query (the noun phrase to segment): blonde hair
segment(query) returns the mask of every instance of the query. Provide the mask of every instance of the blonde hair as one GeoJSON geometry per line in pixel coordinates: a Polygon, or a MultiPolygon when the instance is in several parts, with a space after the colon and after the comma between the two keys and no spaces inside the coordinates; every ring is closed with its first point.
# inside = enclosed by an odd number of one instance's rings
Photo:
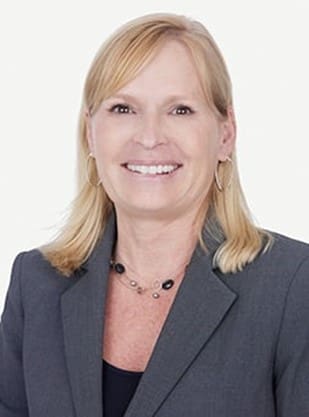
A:
{"type": "MultiPolygon", "coordinates": [[[[92,183],[96,184],[98,177],[95,163],[92,159],[87,167],[88,148],[85,112],[94,114],[103,100],[111,95],[135,77],[138,72],[155,54],[163,43],[170,39],[175,39],[183,43],[189,50],[196,66],[207,101],[217,116],[223,119],[228,118],[228,110],[232,105],[232,88],[230,78],[223,58],[213,38],[201,23],[184,16],[166,13],[158,13],[140,17],[129,22],[121,27],[102,45],[93,62],[86,79],[79,121],[77,195],[71,206],[69,215],[66,222],[52,242],[40,248],[41,252],[58,271],[68,276],[86,261],[101,237],[113,205],[103,187],[92,186],[87,180],[85,173],[87,168],[92,183]]],[[[241,187],[234,152],[231,163],[222,163],[218,165],[218,173],[223,190],[219,191],[214,181],[205,201],[200,210],[197,219],[197,223],[200,244],[207,252],[207,247],[203,236],[206,229],[219,246],[214,255],[214,263],[223,273],[239,271],[248,263],[254,260],[259,253],[270,246],[272,238],[267,232],[255,226],[250,216],[241,187]]]]}

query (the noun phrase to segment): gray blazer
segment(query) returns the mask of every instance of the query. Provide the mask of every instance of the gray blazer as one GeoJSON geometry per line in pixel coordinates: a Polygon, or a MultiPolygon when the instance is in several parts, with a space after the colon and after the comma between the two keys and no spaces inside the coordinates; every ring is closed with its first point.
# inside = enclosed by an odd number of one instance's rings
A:
{"type": "MultiPolygon", "coordinates": [[[[146,369],[124,417],[309,417],[309,245],[275,234],[275,243],[270,252],[259,257],[240,273],[223,275],[212,267],[211,257],[197,248],[162,329],[146,369]]],[[[69,278],[62,276],[46,261],[36,249],[21,253],[16,257],[1,319],[0,340],[0,417],[102,417],[102,349],[103,315],[110,255],[115,237],[115,218],[111,215],[104,236],[86,263],[69,278]]]]}

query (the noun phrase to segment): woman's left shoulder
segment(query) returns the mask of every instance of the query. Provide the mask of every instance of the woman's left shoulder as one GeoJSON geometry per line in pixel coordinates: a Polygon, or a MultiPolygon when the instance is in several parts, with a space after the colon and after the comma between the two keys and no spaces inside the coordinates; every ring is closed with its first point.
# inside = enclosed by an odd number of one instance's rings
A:
{"type": "Polygon", "coordinates": [[[286,258],[289,262],[293,262],[297,263],[309,257],[309,244],[305,242],[282,234],[277,232],[273,232],[268,231],[272,237],[273,241],[269,251],[269,254],[271,257],[274,256],[286,258]]]}
{"type": "Polygon", "coordinates": [[[253,269],[261,269],[270,274],[274,273],[277,275],[285,276],[289,281],[294,275],[304,271],[307,275],[309,281],[309,244],[303,241],[295,239],[277,232],[268,231],[272,237],[272,242],[269,248],[262,253],[260,255],[252,264],[253,269]]]}

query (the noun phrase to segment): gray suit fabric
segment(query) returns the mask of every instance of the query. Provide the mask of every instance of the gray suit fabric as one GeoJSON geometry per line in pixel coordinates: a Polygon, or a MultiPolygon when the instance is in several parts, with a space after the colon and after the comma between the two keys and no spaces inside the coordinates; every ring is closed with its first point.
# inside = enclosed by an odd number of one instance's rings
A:
{"type": "MultiPolygon", "coordinates": [[[[223,274],[213,267],[211,257],[197,247],[162,329],[143,376],[124,416],[135,417],[309,417],[309,245],[276,234],[273,248],[236,274],[223,274]]],[[[21,253],[16,257],[1,319],[0,336],[0,417],[102,417],[102,340],[104,320],[104,307],[110,256],[116,233],[115,217],[112,213],[101,240],[87,261],[69,278],[62,276],[45,260],[37,249],[21,253]]]]}

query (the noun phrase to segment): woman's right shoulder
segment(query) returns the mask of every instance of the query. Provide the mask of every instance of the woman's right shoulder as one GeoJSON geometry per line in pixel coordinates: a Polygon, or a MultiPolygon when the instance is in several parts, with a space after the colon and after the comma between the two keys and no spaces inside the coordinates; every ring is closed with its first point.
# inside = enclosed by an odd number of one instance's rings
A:
{"type": "Polygon", "coordinates": [[[75,282],[74,277],[67,277],[63,275],[55,268],[49,262],[38,248],[34,248],[26,251],[19,252],[15,257],[12,268],[12,279],[15,279],[20,282],[21,288],[28,289],[35,289],[34,288],[43,290],[46,289],[63,290],[67,288],[75,282]]]}
{"type": "Polygon", "coordinates": [[[44,256],[42,252],[37,248],[26,250],[18,253],[15,257],[13,264],[13,270],[16,268],[24,272],[34,273],[38,272],[55,273],[57,272],[52,266],[49,262],[44,256]]]}

